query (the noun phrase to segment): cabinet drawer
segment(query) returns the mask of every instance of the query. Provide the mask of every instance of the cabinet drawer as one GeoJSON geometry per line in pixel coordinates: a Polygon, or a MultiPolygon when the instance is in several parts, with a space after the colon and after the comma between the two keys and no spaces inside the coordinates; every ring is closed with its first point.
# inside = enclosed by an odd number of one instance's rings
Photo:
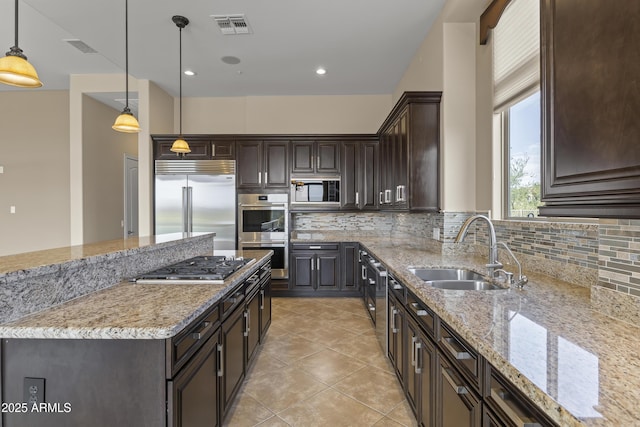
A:
{"type": "MultiPolygon", "coordinates": [[[[399,301],[405,306],[407,291],[406,286],[396,279],[390,273],[388,276],[388,286],[389,292],[393,294],[397,299],[399,301]]],[[[433,335],[433,330],[432,333],[433,335]]]]}
{"type": "Polygon", "coordinates": [[[433,339],[435,336],[435,314],[420,300],[416,296],[410,292],[406,291],[406,304],[407,310],[420,324],[433,339]]]}
{"type": "Polygon", "coordinates": [[[245,291],[243,295],[248,296],[257,291],[259,287],[260,283],[260,271],[256,271],[253,275],[246,279],[244,283],[245,285],[245,291]]]}
{"type": "Polygon", "coordinates": [[[216,303],[209,311],[192,323],[182,332],[171,339],[171,372],[174,373],[183,366],[192,355],[203,345],[206,340],[219,326],[220,316],[219,305],[216,303]]]}
{"type": "Polygon", "coordinates": [[[222,300],[220,304],[221,310],[221,318],[223,319],[231,313],[240,303],[244,301],[244,286],[240,285],[233,290],[229,295],[222,300]]]}
{"type": "Polygon", "coordinates": [[[538,409],[536,405],[532,402],[487,362],[486,373],[485,388],[484,392],[486,405],[492,409],[491,418],[499,420],[494,425],[540,427],[545,426],[555,426],[557,425],[538,409]]]}
{"type": "Polygon", "coordinates": [[[337,243],[304,243],[306,244],[298,243],[294,243],[292,246],[292,250],[339,250],[339,244],[337,243]]]}
{"type": "Polygon", "coordinates": [[[447,325],[440,320],[438,328],[438,343],[442,352],[460,371],[474,387],[476,392],[479,392],[481,365],[480,357],[477,352],[460,337],[447,325]]]}

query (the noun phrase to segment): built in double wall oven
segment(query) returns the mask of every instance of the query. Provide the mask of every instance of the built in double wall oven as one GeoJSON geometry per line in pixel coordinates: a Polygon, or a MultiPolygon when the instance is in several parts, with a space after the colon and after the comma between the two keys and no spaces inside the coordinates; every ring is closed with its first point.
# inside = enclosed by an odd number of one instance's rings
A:
{"type": "Polygon", "coordinates": [[[288,278],[288,243],[289,227],[288,194],[238,194],[239,207],[238,230],[238,237],[240,249],[265,249],[274,251],[272,259],[272,278],[277,279],[288,278]]]}

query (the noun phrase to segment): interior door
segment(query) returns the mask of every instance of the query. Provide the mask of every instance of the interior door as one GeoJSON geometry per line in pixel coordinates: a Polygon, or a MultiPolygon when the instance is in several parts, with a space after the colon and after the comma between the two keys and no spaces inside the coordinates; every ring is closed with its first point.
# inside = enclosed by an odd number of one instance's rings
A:
{"type": "Polygon", "coordinates": [[[138,160],[125,154],[125,195],[124,238],[138,236],[139,233],[138,228],[138,160]]]}
{"type": "Polygon", "coordinates": [[[155,234],[180,233],[186,231],[184,222],[183,201],[183,189],[187,187],[187,175],[166,175],[156,175],[155,184],[155,234]]]}

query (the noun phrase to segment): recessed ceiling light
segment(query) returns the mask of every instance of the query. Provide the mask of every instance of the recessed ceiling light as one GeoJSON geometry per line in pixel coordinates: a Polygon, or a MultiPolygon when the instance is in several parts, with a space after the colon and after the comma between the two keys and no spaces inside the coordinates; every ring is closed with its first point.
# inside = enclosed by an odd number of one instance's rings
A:
{"type": "Polygon", "coordinates": [[[197,73],[191,70],[185,70],[184,73],[185,75],[190,76],[195,76],[197,73]]]}
{"type": "Polygon", "coordinates": [[[221,61],[227,64],[231,65],[235,65],[240,63],[241,61],[240,59],[234,56],[225,56],[221,58],[221,61]]]}
{"type": "Polygon", "coordinates": [[[322,75],[326,74],[326,69],[325,69],[321,67],[317,69],[316,72],[318,75],[322,75]]]}

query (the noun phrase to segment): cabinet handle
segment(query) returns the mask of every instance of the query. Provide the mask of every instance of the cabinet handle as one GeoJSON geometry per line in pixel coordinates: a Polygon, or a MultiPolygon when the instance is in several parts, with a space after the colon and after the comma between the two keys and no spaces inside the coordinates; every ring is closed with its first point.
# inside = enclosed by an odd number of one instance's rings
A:
{"type": "Polygon", "coordinates": [[[463,385],[460,385],[456,384],[450,373],[450,369],[444,368],[442,370],[442,375],[451,386],[458,395],[467,394],[468,392],[467,388],[463,385]]]}
{"type": "Polygon", "coordinates": [[[311,271],[314,271],[314,261],[312,257],[310,260],[311,267],[311,271]]]}
{"type": "Polygon", "coordinates": [[[417,338],[415,335],[411,337],[412,342],[412,346],[411,365],[415,367],[416,363],[416,344],[417,338]]]}
{"type": "Polygon", "coordinates": [[[322,249],[322,246],[318,245],[313,245],[309,246],[309,249],[312,250],[318,250],[322,249]]]}
{"type": "Polygon", "coordinates": [[[319,272],[320,268],[320,258],[316,258],[317,269],[319,272]]]}
{"type": "Polygon", "coordinates": [[[420,351],[422,347],[422,343],[418,341],[416,341],[415,347],[415,351],[416,355],[415,358],[416,362],[415,364],[414,371],[416,374],[420,374],[422,370],[422,364],[420,358],[421,351],[420,351]]]}
{"type": "Polygon", "coordinates": [[[265,290],[261,290],[260,293],[260,310],[264,310],[265,290]]]}
{"type": "Polygon", "coordinates": [[[355,194],[355,203],[357,207],[359,204],[359,194],[357,191],[355,194]]]}
{"type": "Polygon", "coordinates": [[[505,398],[509,394],[506,390],[502,389],[496,389],[492,387],[491,390],[491,396],[494,401],[502,410],[507,416],[515,425],[529,427],[540,427],[542,425],[532,420],[523,420],[517,413],[508,403],[505,398]]]}
{"type": "Polygon", "coordinates": [[[197,332],[193,332],[191,336],[195,340],[200,340],[211,327],[213,323],[208,321],[204,321],[200,326],[200,328],[197,332]]]}
{"type": "Polygon", "coordinates": [[[370,311],[374,311],[376,310],[375,306],[370,303],[368,304],[369,310],[370,311]]]}
{"type": "Polygon", "coordinates": [[[389,189],[385,190],[385,204],[391,203],[391,191],[392,190],[389,189]]]}
{"type": "Polygon", "coordinates": [[[394,334],[398,333],[398,330],[396,326],[396,316],[398,313],[398,311],[394,305],[391,305],[391,315],[392,313],[391,320],[391,329],[394,334]]]}
{"type": "Polygon", "coordinates": [[[317,170],[320,170],[320,156],[317,156],[316,158],[317,162],[316,161],[317,165],[317,170]]]}
{"type": "Polygon", "coordinates": [[[258,176],[258,184],[262,184],[262,173],[263,172],[259,171],[258,176]]]}
{"type": "Polygon", "coordinates": [[[250,319],[250,310],[249,308],[244,312],[245,324],[245,330],[243,334],[246,337],[248,337],[250,329],[249,327],[250,319]]]}
{"type": "Polygon", "coordinates": [[[267,184],[268,184],[268,172],[264,172],[264,183],[267,184]]]}
{"type": "Polygon", "coordinates": [[[400,186],[398,186],[400,185],[396,186],[396,195],[395,199],[397,203],[398,202],[401,201],[400,194],[400,186]]]}
{"type": "Polygon", "coordinates": [[[361,276],[362,280],[366,280],[366,266],[362,265],[361,267],[362,273],[361,271],[361,276]]]}
{"type": "Polygon", "coordinates": [[[469,352],[463,351],[457,351],[453,345],[454,338],[450,337],[444,337],[441,342],[446,349],[455,359],[460,360],[472,359],[473,358],[469,352]]]}
{"type": "Polygon", "coordinates": [[[406,202],[406,187],[405,185],[401,185],[400,188],[400,201],[402,202],[406,202]]]}
{"type": "Polygon", "coordinates": [[[213,142],[211,145],[212,157],[215,157],[215,145],[213,142]]]}
{"type": "Polygon", "coordinates": [[[224,374],[224,369],[223,348],[223,344],[217,344],[218,359],[218,367],[217,376],[221,378],[224,374]]]}
{"type": "Polygon", "coordinates": [[[410,306],[415,314],[420,317],[427,316],[428,314],[428,312],[426,310],[418,308],[418,303],[414,302],[415,303],[411,303],[410,306]]]}
{"type": "Polygon", "coordinates": [[[375,279],[371,279],[370,277],[369,281],[369,285],[376,285],[376,283],[375,279]]]}
{"type": "Polygon", "coordinates": [[[404,289],[403,288],[403,286],[401,284],[394,280],[392,280],[392,283],[393,289],[398,290],[404,289]]]}
{"type": "Polygon", "coordinates": [[[383,191],[379,192],[379,205],[380,205],[384,204],[383,197],[383,192],[381,192],[383,191]]]}

